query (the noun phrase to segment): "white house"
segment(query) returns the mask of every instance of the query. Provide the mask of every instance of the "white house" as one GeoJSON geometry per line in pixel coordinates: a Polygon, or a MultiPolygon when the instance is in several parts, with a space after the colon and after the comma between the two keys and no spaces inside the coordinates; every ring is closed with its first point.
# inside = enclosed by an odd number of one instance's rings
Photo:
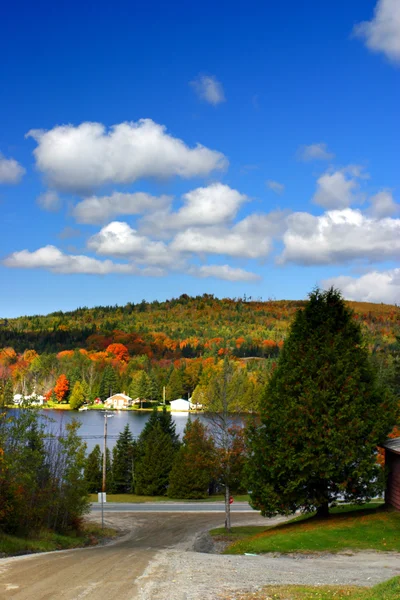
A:
{"type": "Polygon", "coordinates": [[[37,393],[33,393],[29,395],[16,394],[14,395],[13,400],[14,404],[21,405],[21,404],[30,405],[34,405],[39,406],[43,405],[44,397],[45,396],[39,395],[35,394],[37,393]]]}
{"type": "Polygon", "coordinates": [[[127,408],[132,405],[132,399],[124,393],[118,393],[106,399],[104,403],[107,408],[122,409],[127,408]]]}
{"type": "Polygon", "coordinates": [[[171,412],[189,412],[189,411],[191,407],[191,403],[187,400],[180,398],[181,399],[177,399],[170,402],[171,408],[171,412]]]}

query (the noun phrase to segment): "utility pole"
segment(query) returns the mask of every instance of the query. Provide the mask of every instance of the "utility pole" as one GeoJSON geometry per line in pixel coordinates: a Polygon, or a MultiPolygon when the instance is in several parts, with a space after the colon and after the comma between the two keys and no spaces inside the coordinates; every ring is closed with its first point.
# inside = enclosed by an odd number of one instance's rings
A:
{"type": "Polygon", "coordinates": [[[104,501],[106,493],[106,470],[107,462],[106,458],[107,446],[107,419],[113,417],[113,415],[108,415],[105,411],[104,416],[104,438],[103,461],[102,484],[101,504],[102,524],[102,529],[104,529],[104,501]]]}
{"type": "Polygon", "coordinates": [[[164,385],[163,387],[163,403],[165,406],[166,398],[166,389],[164,385]]]}

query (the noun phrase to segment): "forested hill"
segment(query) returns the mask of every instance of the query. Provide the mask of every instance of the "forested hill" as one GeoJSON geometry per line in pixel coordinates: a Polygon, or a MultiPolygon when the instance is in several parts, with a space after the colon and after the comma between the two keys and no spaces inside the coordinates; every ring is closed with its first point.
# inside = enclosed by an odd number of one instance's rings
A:
{"type": "MultiPolygon", "coordinates": [[[[249,299],[219,299],[207,294],[195,297],[183,296],[163,302],[151,302],[129,303],[124,306],[110,306],[90,308],[79,308],[70,312],[57,312],[44,316],[28,316],[0,320],[0,348],[12,347],[18,354],[30,348],[39,353],[51,353],[80,348],[95,352],[104,351],[110,344],[121,343],[128,349],[130,355],[146,355],[150,358],[157,359],[167,358],[171,359],[230,354],[240,357],[253,356],[272,356],[278,353],[296,310],[304,305],[303,301],[256,301],[249,299]]],[[[355,317],[361,324],[367,341],[371,348],[378,346],[391,346],[400,335],[400,307],[380,304],[349,302],[355,317]]]]}

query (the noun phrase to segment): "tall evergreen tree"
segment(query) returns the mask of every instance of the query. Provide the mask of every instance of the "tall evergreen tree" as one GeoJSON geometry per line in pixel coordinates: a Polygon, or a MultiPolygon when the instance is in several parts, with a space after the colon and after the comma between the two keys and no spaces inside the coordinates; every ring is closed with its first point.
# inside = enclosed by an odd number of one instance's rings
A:
{"type": "Polygon", "coordinates": [[[100,397],[103,401],[118,391],[118,380],[117,375],[114,369],[111,365],[107,365],[104,370],[102,376],[99,389],[100,397]]]}
{"type": "Polygon", "coordinates": [[[87,483],[89,493],[96,493],[101,491],[102,487],[102,454],[99,445],[96,445],[92,451],[88,455],[84,469],[84,477],[87,483]]]}
{"type": "Polygon", "coordinates": [[[135,459],[134,485],[135,493],[147,495],[165,495],[167,491],[169,475],[171,470],[175,455],[178,450],[180,445],[178,436],[175,430],[175,426],[170,413],[165,410],[159,411],[155,408],[152,412],[138,440],[136,448],[135,459]]]}
{"type": "Polygon", "coordinates": [[[134,457],[135,451],[135,445],[132,434],[128,425],[127,424],[119,436],[116,444],[113,449],[112,474],[112,489],[114,493],[127,493],[132,492],[133,482],[134,457]]]}
{"type": "Polygon", "coordinates": [[[208,434],[205,426],[197,418],[193,421],[189,419],[185,428],[183,443],[175,457],[169,479],[168,496],[172,498],[206,498],[209,494],[210,485],[215,471],[216,455],[214,443],[212,437],[208,434]]]}
{"type": "Polygon", "coordinates": [[[311,293],[304,310],[298,311],[283,349],[280,360],[265,391],[261,407],[261,426],[251,431],[249,440],[251,459],[248,469],[252,505],[264,515],[288,514],[300,509],[307,511],[317,510],[319,516],[328,516],[330,504],[341,496],[347,501],[363,502],[371,498],[382,488],[382,471],[376,462],[376,448],[385,438],[396,422],[397,404],[392,393],[379,384],[362,339],[361,330],[338,291],[332,289],[324,292],[317,289],[311,293]]]}
{"type": "Polygon", "coordinates": [[[183,378],[182,370],[176,368],[172,370],[168,383],[166,387],[166,398],[170,401],[183,397],[185,390],[183,378]]]}
{"type": "Polygon", "coordinates": [[[84,404],[85,398],[85,393],[83,385],[80,381],[76,381],[71,392],[69,400],[71,409],[75,410],[79,408],[84,404]]]}

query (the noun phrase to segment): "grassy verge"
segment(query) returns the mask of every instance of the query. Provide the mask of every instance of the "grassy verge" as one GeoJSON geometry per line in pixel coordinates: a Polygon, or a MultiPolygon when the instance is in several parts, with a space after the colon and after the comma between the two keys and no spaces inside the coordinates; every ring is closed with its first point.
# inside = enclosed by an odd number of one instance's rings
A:
{"type": "MultiPolygon", "coordinates": [[[[237,600],[399,600],[400,596],[400,577],[396,577],[388,581],[378,585],[370,589],[356,587],[340,586],[302,587],[304,586],[269,586],[258,592],[233,596],[237,600]]],[[[232,596],[225,596],[220,600],[231,600],[232,596]]]]}
{"type": "Polygon", "coordinates": [[[25,554],[83,547],[90,546],[98,544],[101,540],[115,537],[117,534],[116,530],[108,528],[102,530],[99,525],[92,523],[86,523],[81,531],[75,534],[63,535],[58,534],[48,531],[44,531],[34,536],[27,538],[23,538],[11,535],[0,533],[0,555],[12,556],[25,554]]]}
{"type": "MultiPolygon", "coordinates": [[[[107,494],[107,502],[114,503],[134,503],[157,502],[224,502],[224,495],[215,495],[202,499],[194,499],[190,500],[186,499],[171,499],[165,496],[141,496],[133,494],[107,494]]],[[[248,495],[238,495],[233,497],[235,502],[246,502],[250,499],[248,495]]],[[[97,502],[98,498],[97,494],[90,494],[90,502],[97,502]]]]}
{"type": "Polygon", "coordinates": [[[301,516],[286,523],[271,527],[241,527],[233,528],[232,533],[226,537],[222,528],[212,530],[211,534],[217,538],[233,542],[224,552],[233,554],[277,552],[281,553],[300,552],[336,552],[348,550],[400,551],[400,513],[396,511],[387,509],[381,504],[370,503],[367,508],[348,506],[338,507],[328,519],[318,519],[314,516],[301,516]]]}

